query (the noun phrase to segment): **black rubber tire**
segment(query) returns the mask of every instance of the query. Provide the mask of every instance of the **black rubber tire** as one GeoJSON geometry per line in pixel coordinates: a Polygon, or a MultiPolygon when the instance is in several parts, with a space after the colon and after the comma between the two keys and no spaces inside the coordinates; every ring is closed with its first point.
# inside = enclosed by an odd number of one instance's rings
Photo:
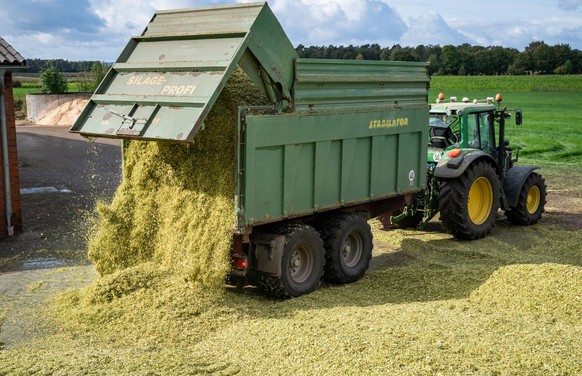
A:
{"type": "Polygon", "coordinates": [[[325,262],[324,279],[329,282],[339,284],[355,282],[363,276],[368,268],[372,254],[373,242],[372,243],[373,236],[369,225],[364,217],[358,213],[344,213],[333,216],[321,224],[321,233],[324,244],[325,252],[325,262]]]}
{"type": "Polygon", "coordinates": [[[524,183],[519,194],[517,205],[506,212],[507,219],[514,224],[527,226],[535,224],[539,221],[545,209],[546,199],[547,193],[545,181],[542,176],[534,172],[530,174],[524,183]]]}
{"type": "Polygon", "coordinates": [[[440,181],[440,188],[439,204],[440,218],[446,230],[451,233],[457,238],[471,240],[482,238],[489,233],[494,224],[496,215],[500,205],[500,198],[499,179],[493,167],[484,161],[477,161],[469,166],[462,175],[454,179],[444,179],[440,181]],[[490,195],[480,208],[479,221],[472,220],[469,211],[469,194],[475,183],[478,187],[482,185],[489,186],[491,190],[490,195]]]}
{"type": "Polygon", "coordinates": [[[319,287],[323,273],[324,263],[325,264],[323,242],[319,234],[313,227],[306,225],[297,223],[283,226],[275,230],[274,233],[285,236],[286,240],[283,251],[281,266],[281,276],[260,275],[258,279],[259,286],[267,295],[278,298],[288,298],[295,297],[307,294],[315,290],[319,287]]]}
{"type": "MultiPolygon", "coordinates": [[[[391,227],[395,229],[417,228],[420,223],[423,219],[423,214],[421,213],[416,213],[415,215],[407,217],[401,221],[397,223],[395,223],[391,222],[391,227]]],[[[397,210],[392,213],[394,217],[399,215],[403,213],[401,210],[397,210]]]]}

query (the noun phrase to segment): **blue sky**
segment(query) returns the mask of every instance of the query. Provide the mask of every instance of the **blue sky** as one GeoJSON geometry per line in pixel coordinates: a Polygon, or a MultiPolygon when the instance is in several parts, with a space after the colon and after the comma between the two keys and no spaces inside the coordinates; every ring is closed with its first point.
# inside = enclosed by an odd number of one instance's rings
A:
{"type": "MultiPolygon", "coordinates": [[[[513,0],[465,1],[403,0],[270,0],[269,3],[294,45],[329,45],[377,43],[384,47],[390,47],[395,44],[415,46],[421,44],[448,44],[499,45],[523,50],[530,42],[542,40],[551,45],[564,43],[582,51],[582,0],[513,0]]],[[[10,43],[26,58],[62,58],[70,60],[91,60],[114,61],[131,36],[140,34],[157,9],[172,9],[242,2],[246,0],[0,0],[0,35],[10,43]]]]}

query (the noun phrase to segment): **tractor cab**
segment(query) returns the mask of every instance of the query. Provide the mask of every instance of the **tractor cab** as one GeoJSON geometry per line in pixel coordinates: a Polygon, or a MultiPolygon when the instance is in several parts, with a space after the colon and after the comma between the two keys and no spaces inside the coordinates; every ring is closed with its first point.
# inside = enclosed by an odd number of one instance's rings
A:
{"type": "MultiPolygon", "coordinates": [[[[460,154],[464,155],[479,151],[489,156],[499,164],[499,168],[506,170],[512,167],[517,160],[512,158],[512,149],[508,147],[510,143],[505,140],[505,120],[511,117],[511,113],[501,106],[502,96],[498,93],[495,98],[489,97],[483,100],[475,99],[471,101],[466,97],[459,102],[455,96],[448,99],[441,93],[438,97],[436,103],[430,106],[429,129],[429,149],[428,162],[439,162],[444,163],[452,154],[448,152],[455,149],[454,156],[460,149],[460,154]],[[497,123],[498,128],[497,135],[495,128],[497,123]]],[[[512,110],[515,114],[516,124],[521,125],[522,118],[520,109],[512,110]]],[[[502,175],[503,171],[497,171],[502,175]]]]}
{"type": "Polygon", "coordinates": [[[475,100],[470,103],[468,98],[463,98],[462,102],[457,102],[456,97],[451,97],[448,103],[444,103],[444,95],[439,97],[436,104],[431,105],[429,123],[429,136],[430,134],[429,146],[433,148],[447,150],[457,148],[479,149],[492,156],[495,156],[496,152],[495,132],[494,125],[496,107],[492,102],[492,98],[488,98],[485,103],[475,100]]]}

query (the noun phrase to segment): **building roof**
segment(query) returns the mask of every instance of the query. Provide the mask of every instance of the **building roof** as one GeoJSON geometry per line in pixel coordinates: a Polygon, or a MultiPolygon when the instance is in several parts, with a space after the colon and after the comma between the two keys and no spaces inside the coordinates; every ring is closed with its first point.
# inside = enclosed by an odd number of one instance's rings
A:
{"type": "Polygon", "coordinates": [[[22,67],[26,66],[26,61],[23,56],[19,53],[9,44],[0,36],[0,66],[22,67]]]}

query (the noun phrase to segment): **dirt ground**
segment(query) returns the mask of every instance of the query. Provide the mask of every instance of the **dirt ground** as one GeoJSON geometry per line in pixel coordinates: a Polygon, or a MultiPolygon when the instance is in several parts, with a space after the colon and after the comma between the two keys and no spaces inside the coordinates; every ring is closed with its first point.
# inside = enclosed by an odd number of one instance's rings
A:
{"type": "Polygon", "coordinates": [[[23,233],[0,241],[0,320],[4,314],[4,322],[0,328],[0,348],[34,336],[34,317],[21,314],[41,303],[52,294],[91,280],[95,274],[86,255],[85,235],[89,229],[87,224],[97,200],[111,198],[120,180],[121,166],[121,153],[119,141],[101,139],[91,142],[77,135],[68,133],[69,127],[26,126],[17,126],[17,138],[19,159],[23,225],[23,233]],[[31,188],[54,188],[47,192],[29,193],[31,188]],[[44,293],[31,295],[30,291],[44,287],[44,293]]]}
{"type": "Polygon", "coordinates": [[[0,272],[4,272],[85,263],[84,236],[87,229],[87,217],[92,211],[96,200],[110,198],[120,181],[121,159],[119,140],[100,139],[90,142],[78,135],[69,133],[66,127],[17,126],[17,132],[23,221],[24,233],[0,241],[0,272]],[[29,193],[31,188],[53,188],[45,193],[29,193]]]}
{"type": "MultiPolygon", "coordinates": [[[[118,140],[98,140],[90,142],[77,135],[68,133],[68,127],[18,126],[17,131],[21,188],[55,187],[52,192],[22,194],[24,233],[0,241],[0,349],[10,347],[35,335],[35,318],[24,314],[57,292],[72,287],[89,283],[96,274],[86,256],[85,236],[96,200],[111,198],[120,180],[121,166],[121,152],[118,140]]],[[[582,229],[582,176],[566,176],[564,171],[544,170],[549,190],[547,209],[542,222],[559,225],[574,230],[582,229]]],[[[375,249],[381,251],[383,257],[374,257],[370,269],[379,269],[404,261],[398,259],[398,252],[393,252],[394,258],[385,253],[392,246],[375,241],[375,249]]],[[[440,224],[435,223],[430,225],[438,232],[440,224]]]]}

